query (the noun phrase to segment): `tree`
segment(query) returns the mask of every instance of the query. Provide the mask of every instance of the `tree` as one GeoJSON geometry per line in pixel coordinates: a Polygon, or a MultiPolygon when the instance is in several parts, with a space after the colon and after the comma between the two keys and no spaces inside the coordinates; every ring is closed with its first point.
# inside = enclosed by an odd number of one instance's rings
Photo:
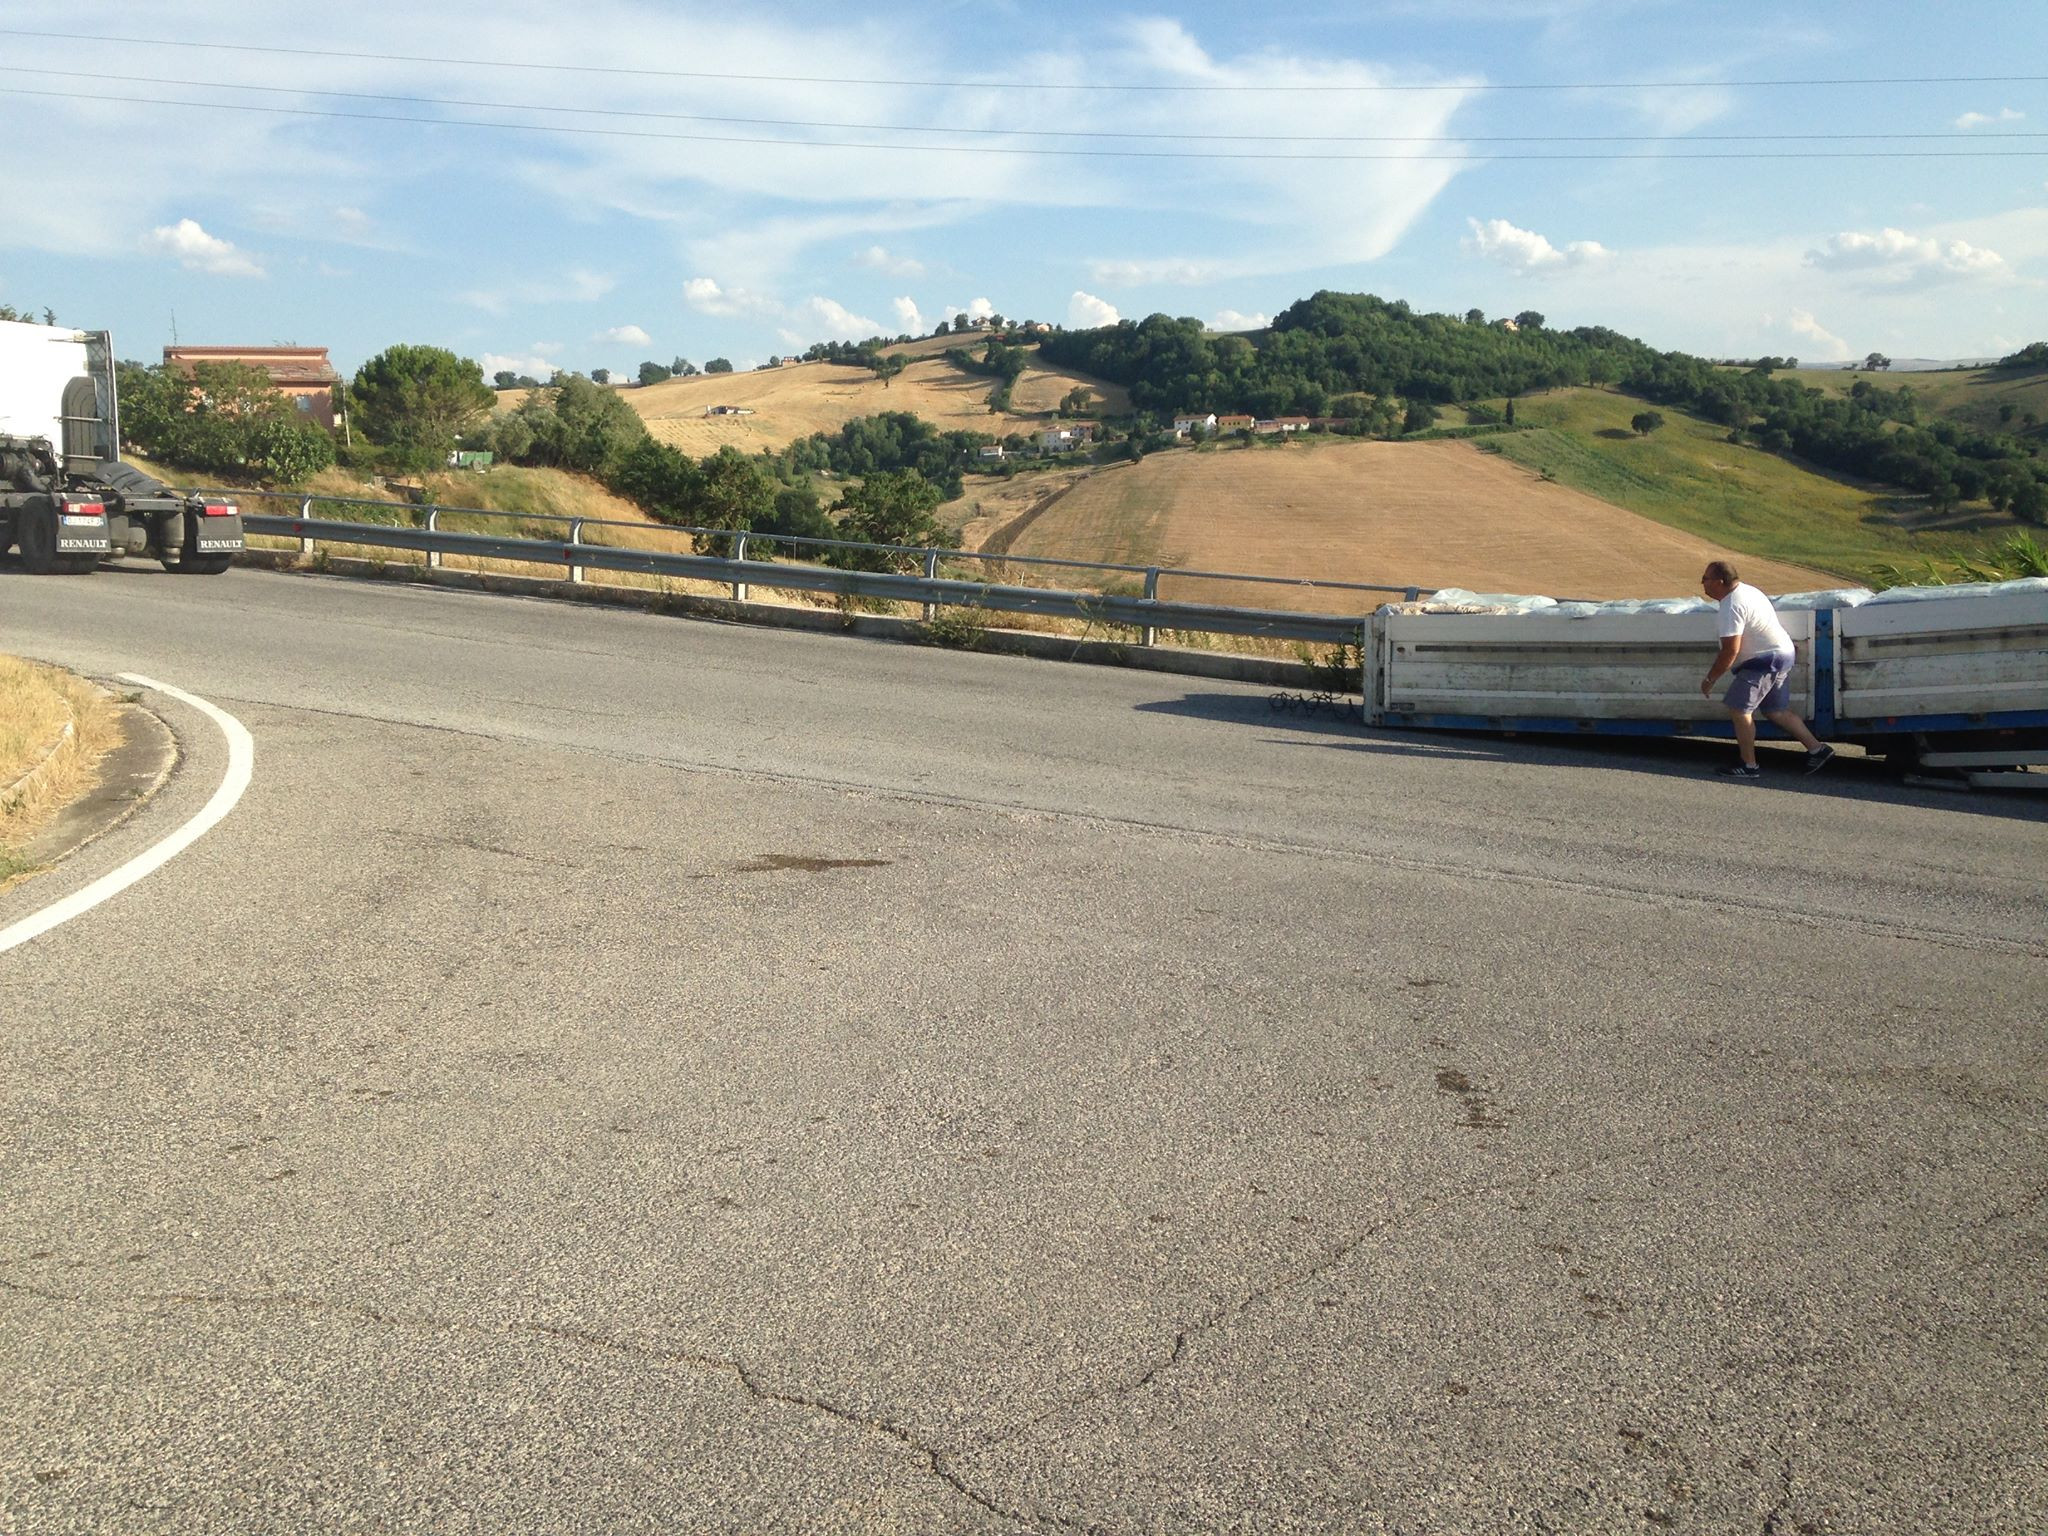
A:
{"type": "Polygon", "coordinates": [[[1438,420],[1438,413],[1434,405],[1424,400],[1413,400],[1408,402],[1402,424],[1402,431],[1404,435],[1428,429],[1438,420]]]}
{"type": "Polygon", "coordinates": [[[518,376],[511,370],[501,370],[494,373],[493,378],[494,387],[501,390],[507,390],[518,386],[518,376]]]}
{"type": "Polygon", "coordinates": [[[1515,316],[1515,323],[1518,330],[1531,331],[1541,331],[1545,326],[1546,318],[1542,313],[1526,309],[1515,316]]]}
{"type": "Polygon", "coordinates": [[[1468,310],[1464,318],[1466,324],[1474,326],[1485,325],[1485,316],[1483,310],[1475,307],[1468,310]]]}
{"type": "Polygon", "coordinates": [[[349,390],[356,424],[371,441],[391,445],[414,467],[438,466],[453,448],[458,435],[480,421],[497,401],[476,363],[442,348],[398,343],[359,367],[349,390]]]}
{"type": "Polygon", "coordinates": [[[590,376],[592,382],[601,386],[609,385],[612,376],[607,368],[598,368],[593,370],[590,376]]]}
{"type": "Polygon", "coordinates": [[[704,366],[704,372],[708,374],[731,374],[734,370],[733,363],[722,357],[709,359],[704,366]]]}
{"type": "MultiPolygon", "coordinates": [[[[749,458],[729,445],[699,462],[699,484],[690,516],[697,526],[719,529],[747,530],[771,515],[774,502],[773,486],[749,458]]],[[[711,553],[730,553],[728,541],[713,539],[711,553]]]]}
{"type": "Polygon", "coordinates": [[[698,375],[699,369],[685,358],[678,356],[672,362],[670,366],[670,373],[672,377],[688,377],[698,375]]]}
{"type": "Polygon", "coordinates": [[[1656,410],[1645,410],[1632,416],[1630,426],[1640,436],[1647,436],[1661,428],[1665,423],[1665,418],[1656,410]]]}
{"type": "Polygon", "coordinates": [[[638,376],[640,385],[645,386],[665,381],[674,375],[672,370],[650,360],[639,365],[638,376]]]}
{"type": "Polygon", "coordinates": [[[1866,371],[1888,371],[1892,365],[1891,358],[1881,353],[1874,351],[1867,355],[1862,366],[1866,371]]]}
{"type": "MultiPolygon", "coordinates": [[[[832,509],[840,515],[840,536],[870,544],[933,546],[943,541],[943,531],[930,514],[942,501],[942,490],[913,469],[869,475],[860,485],[846,491],[832,509]]],[[[837,563],[868,569],[911,569],[916,557],[845,549],[833,552],[837,563]]]]}
{"type": "Polygon", "coordinates": [[[265,420],[253,435],[253,462],[270,479],[285,486],[297,486],[314,473],[332,466],[336,459],[331,435],[317,424],[274,416],[265,420]]]}

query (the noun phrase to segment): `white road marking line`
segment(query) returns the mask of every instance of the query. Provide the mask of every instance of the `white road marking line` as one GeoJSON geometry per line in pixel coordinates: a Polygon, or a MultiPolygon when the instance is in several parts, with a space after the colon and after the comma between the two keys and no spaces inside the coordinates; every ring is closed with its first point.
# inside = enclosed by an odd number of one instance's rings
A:
{"type": "Polygon", "coordinates": [[[119,680],[172,697],[201,711],[219,726],[228,743],[228,769],[216,792],[192,819],[141,854],[72,895],[0,931],[0,954],[27,942],[107,900],[157,870],[219,823],[234,807],[253,777],[254,743],[250,732],[236,719],[209,702],[167,684],[134,674],[119,674],[119,680]]]}

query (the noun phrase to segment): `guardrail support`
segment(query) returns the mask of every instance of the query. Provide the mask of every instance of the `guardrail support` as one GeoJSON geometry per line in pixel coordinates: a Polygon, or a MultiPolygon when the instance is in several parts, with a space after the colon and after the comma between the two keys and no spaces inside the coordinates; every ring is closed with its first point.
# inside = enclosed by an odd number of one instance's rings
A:
{"type": "MultiPolygon", "coordinates": [[[[923,562],[923,573],[926,580],[936,580],[940,553],[937,549],[931,549],[925,554],[923,562]]],[[[924,622],[930,623],[937,617],[938,605],[933,602],[925,602],[922,613],[924,622]]]]}
{"type": "Polygon", "coordinates": [[[581,536],[584,519],[572,519],[568,539],[568,581],[579,584],[585,582],[585,567],[574,558],[574,548],[582,543],[581,536]]]}
{"type": "MultiPolygon", "coordinates": [[[[737,561],[743,561],[746,557],[748,537],[747,533],[740,533],[735,538],[732,558],[737,561]]],[[[733,600],[737,602],[747,601],[749,585],[743,580],[734,580],[731,587],[733,600]]]]}
{"type": "MultiPolygon", "coordinates": [[[[1146,601],[1156,601],[1160,569],[1156,567],[1146,569],[1143,596],[1146,601]]],[[[1147,625],[1140,630],[1140,646],[1149,647],[1156,645],[1157,635],[1157,628],[1147,625]]]]}
{"type": "MultiPolygon", "coordinates": [[[[312,517],[313,498],[309,496],[302,499],[299,512],[299,518],[302,523],[310,524],[312,517]]],[[[303,556],[309,557],[314,553],[315,541],[313,537],[302,530],[300,544],[300,551],[303,556]]]]}
{"type": "MultiPolygon", "coordinates": [[[[429,533],[438,532],[438,506],[428,507],[426,528],[429,533]]],[[[427,552],[427,564],[430,569],[439,569],[442,564],[442,555],[439,549],[431,548],[427,552]]]]}

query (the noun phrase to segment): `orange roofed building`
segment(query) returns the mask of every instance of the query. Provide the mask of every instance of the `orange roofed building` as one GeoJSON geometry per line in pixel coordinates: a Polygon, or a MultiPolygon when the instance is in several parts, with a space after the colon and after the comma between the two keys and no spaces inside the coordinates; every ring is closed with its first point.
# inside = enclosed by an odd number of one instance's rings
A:
{"type": "Polygon", "coordinates": [[[298,347],[168,346],[163,349],[164,363],[190,374],[201,364],[240,364],[259,368],[268,375],[275,390],[289,399],[300,414],[332,431],[335,425],[332,390],[340,381],[325,347],[298,347]]]}

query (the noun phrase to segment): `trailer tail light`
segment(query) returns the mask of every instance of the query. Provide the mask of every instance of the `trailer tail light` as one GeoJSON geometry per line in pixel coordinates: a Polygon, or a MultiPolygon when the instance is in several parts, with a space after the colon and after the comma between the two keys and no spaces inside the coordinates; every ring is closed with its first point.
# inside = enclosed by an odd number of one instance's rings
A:
{"type": "Polygon", "coordinates": [[[68,518],[104,519],[105,509],[103,502],[67,502],[62,505],[61,515],[68,518]]]}
{"type": "Polygon", "coordinates": [[[202,504],[201,510],[203,515],[211,517],[220,517],[236,515],[237,510],[236,504],[231,503],[217,503],[210,502],[202,504]]]}

